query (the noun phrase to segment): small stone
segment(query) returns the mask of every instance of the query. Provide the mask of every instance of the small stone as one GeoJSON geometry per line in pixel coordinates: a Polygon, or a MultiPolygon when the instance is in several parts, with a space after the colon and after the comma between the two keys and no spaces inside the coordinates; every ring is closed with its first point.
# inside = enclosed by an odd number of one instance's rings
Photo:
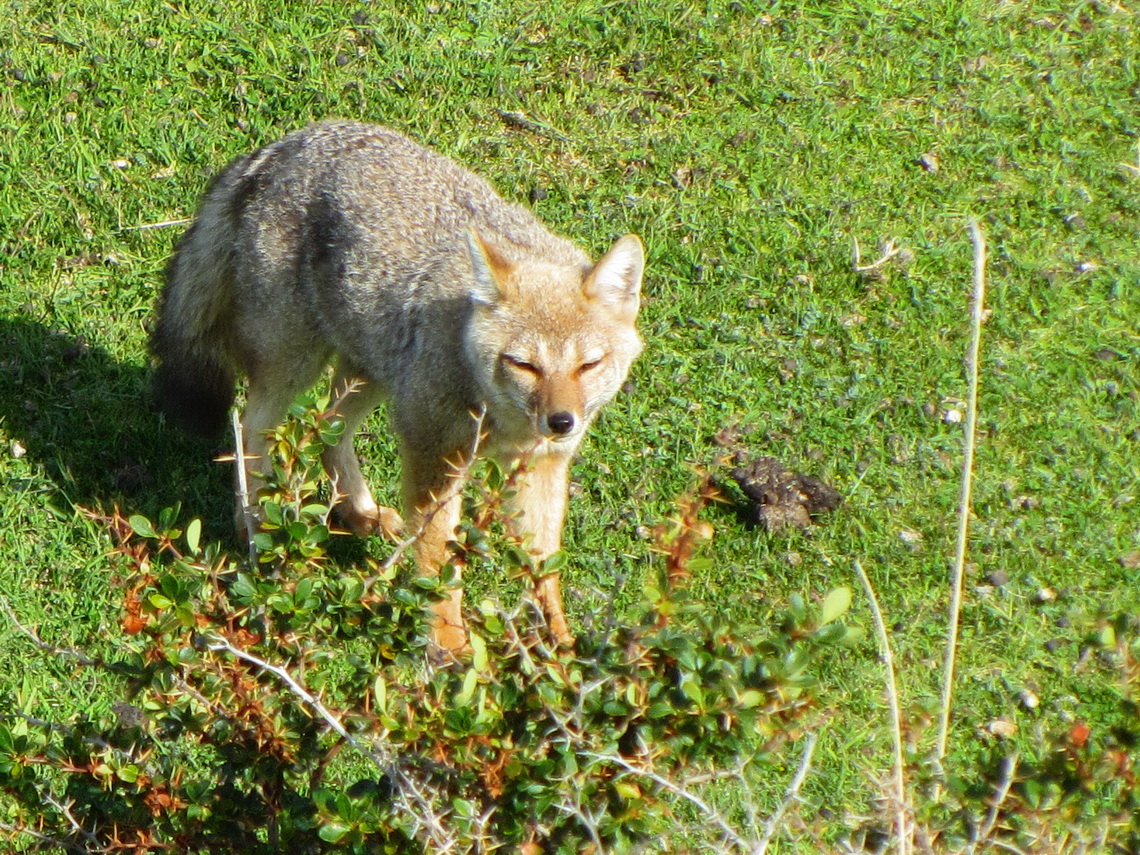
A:
{"type": "Polygon", "coordinates": [[[26,455],[27,449],[17,440],[11,440],[9,447],[9,451],[11,456],[16,459],[20,459],[26,455]]]}
{"type": "Polygon", "coordinates": [[[1064,221],[1067,227],[1073,231],[1081,231],[1085,229],[1087,225],[1085,218],[1080,213],[1073,213],[1064,217],[1064,221]]]}
{"type": "Polygon", "coordinates": [[[1046,603],[1055,601],[1057,597],[1056,591],[1049,587],[1043,587],[1035,593],[1035,598],[1038,603],[1046,603]]]}
{"type": "Polygon", "coordinates": [[[999,588],[1005,586],[1010,580],[1008,573],[1002,569],[995,569],[987,574],[986,579],[992,585],[999,588]]]}
{"type": "Polygon", "coordinates": [[[1006,718],[999,718],[989,722],[986,726],[986,730],[990,735],[1000,738],[1010,738],[1016,735],[1018,729],[1016,723],[1006,718]]]}
{"type": "Polygon", "coordinates": [[[953,408],[944,412],[942,418],[945,423],[953,425],[961,423],[963,420],[963,413],[957,409],[953,408]]]}

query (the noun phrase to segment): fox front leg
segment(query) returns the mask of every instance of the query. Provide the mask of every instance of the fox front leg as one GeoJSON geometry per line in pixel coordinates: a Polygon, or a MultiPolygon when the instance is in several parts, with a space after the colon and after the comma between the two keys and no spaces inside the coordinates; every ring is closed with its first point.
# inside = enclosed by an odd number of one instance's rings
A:
{"type": "MultiPolygon", "coordinates": [[[[512,502],[514,508],[518,513],[518,534],[529,541],[530,552],[542,562],[560,548],[562,530],[568,498],[570,453],[548,453],[534,456],[520,475],[512,502]]],[[[569,629],[563,610],[560,587],[560,575],[556,571],[535,579],[535,593],[552,634],[559,644],[570,647],[575,639],[569,629]]]]}
{"type": "MultiPolygon", "coordinates": [[[[404,500],[407,511],[406,531],[415,536],[413,548],[419,572],[426,575],[437,575],[452,555],[451,544],[460,520],[462,480],[443,454],[430,453],[417,454],[405,444],[403,461],[404,500]]],[[[456,586],[449,591],[447,598],[432,605],[431,644],[433,657],[443,659],[463,654],[468,648],[468,638],[462,615],[462,587],[456,586]]],[[[456,566],[457,577],[460,568],[456,566]]]]}

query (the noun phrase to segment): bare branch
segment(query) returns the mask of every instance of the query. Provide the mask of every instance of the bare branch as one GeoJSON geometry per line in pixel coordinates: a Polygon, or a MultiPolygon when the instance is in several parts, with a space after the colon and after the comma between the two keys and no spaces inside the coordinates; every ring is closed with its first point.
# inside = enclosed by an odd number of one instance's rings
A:
{"type": "Polygon", "coordinates": [[[108,663],[99,659],[93,659],[77,649],[57,646],[44,641],[40,638],[35,630],[22,624],[5,597],[0,596],[0,605],[14,626],[23,634],[40,650],[62,658],[69,659],[80,665],[90,667],[105,667],[108,663]]]}
{"type": "Polygon", "coordinates": [[[1018,756],[1014,755],[1002,759],[1002,776],[999,782],[982,827],[972,839],[968,852],[973,855],[979,843],[985,843],[991,835],[996,824],[1000,808],[1009,794],[1015,775],[1018,762],[1018,756]]]}
{"type": "Polygon", "coordinates": [[[900,254],[902,248],[897,245],[894,239],[887,239],[881,246],[881,257],[868,265],[861,264],[861,252],[857,238],[853,238],[853,251],[852,256],[853,270],[858,273],[873,273],[900,254]]]}
{"type": "Polygon", "coordinates": [[[254,540],[258,526],[249,491],[248,476],[244,446],[243,428],[237,408],[231,408],[231,423],[234,440],[234,454],[236,470],[235,488],[236,496],[242,515],[247,540],[248,554],[251,565],[257,565],[257,551],[254,540]]]}
{"type": "Polygon", "coordinates": [[[44,843],[81,855],[97,855],[97,853],[108,853],[109,849],[102,847],[95,849],[72,842],[49,836],[26,826],[14,825],[4,822],[0,822],[0,831],[12,834],[26,835],[44,843]]]}
{"type": "Polygon", "coordinates": [[[787,791],[783,801],[766,823],[763,835],[757,844],[752,850],[753,855],[765,855],[772,839],[791,804],[798,799],[799,791],[810,770],[812,757],[818,737],[817,733],[807,734],[805,748],[798,769],[787,791]]]}
{"type": "Polygon", "coordinates": [[[70,808],[72,803],[64,804],[57,800],[49,793],[45,792],[42,796],[44,801],[54,807],[65,817],[75,833],[79,835],[92,846],[96,847],[96,851],[105,851],[101,846],[98,839],[95,835],[83,828],[71,812],[70,808]]]}
{"type": "Polygon", "coordinates": [[[854,565],[867,595],[879,639],[880,651],[885,667],[888,699],[891,712],[891,727],[894,746],[894,768],[897,836],[900,855],[908,855],[910,841],[907,818],[901,714],[891,647],[885,623],[872,585],[860,562],[856,560],[854,565]]]}
{"type": "Polygon", "coordinates": [[[980,342],[984,308],[986,251],[985,239],[976,220],[971,220],[969,226],[974,252],[974,280],[972,296],[972,334],[967,361],[968,381],[968,397],[964,430],[963,460],[958,515],[958,526],[948,625],[948,633],[943,672],[942,697],[936,755],[939,765],[946,754],[954,676],[970,513],[978,395],[980,342]]]}
{"type": "Polygon", "coordinates": [[[718,828],[725,839],[738,849],[745,852],[752,851],[749,844],[727,821],[719,812],[700,797],[681,784],[663,776],[651,768],[635,765],[619,756],[584,751],[584,756],[621,767],[630,774],[650,780],[662,788],[692,804],[713,824],[718,828]]]}
{"type": "Polygon", "coordinates": [[[188,218],[183,218],[136,225],[137,226],[123,226],[119,228],[119,232],[148,230],[189,224],[192,220],[188,218]]]}
{"type": "Polygon", "coordinates": [[[369,760],[394,783],[398,803],[414,818],[419,830],[434,847],[432,851],[442,853],[453,851],[458,842],[453,831],[448,830],[442,821],[450,811],[437,808],[439,799],[433,787],[415,778],[392,753],[387,746],[374,739],[369,746],[349,732],[340,720],[286,670],[237,647],[224,638],[213,636],[206,639],[206,648],[215,652],[224,652],[276,677],[297,697],[314,711],[349,745],[361,755],[369,760]]]}

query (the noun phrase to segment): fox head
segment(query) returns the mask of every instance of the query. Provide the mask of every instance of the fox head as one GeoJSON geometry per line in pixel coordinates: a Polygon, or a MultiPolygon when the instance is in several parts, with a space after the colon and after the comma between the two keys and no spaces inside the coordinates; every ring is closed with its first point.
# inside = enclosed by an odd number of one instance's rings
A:
{"type": "Polygon", "coordinates": [[[468,235],[473,275],[471,294],[473,306],[465,347],[493,424],[516,441],[577,445],[596,412],[617,394],[642,346],[636,327],[645,254],[638,236],[625,235],[594,265],[541,258],[511,259],[473,231],[468,235]]]}

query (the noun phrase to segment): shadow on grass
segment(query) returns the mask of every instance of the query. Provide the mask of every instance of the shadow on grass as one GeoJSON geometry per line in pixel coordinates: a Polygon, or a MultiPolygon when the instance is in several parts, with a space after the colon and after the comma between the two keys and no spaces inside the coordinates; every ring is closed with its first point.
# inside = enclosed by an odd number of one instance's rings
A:
{"type": "Polygon", "coordinates": [[[161,509],[182,502],[184,515],[201,516],[211,535],[225,537],[231,524],[228,498],[231,490],[229,466],[211,461],[225,448],[184,435],[149,408],[147,394],[148,372],[146,366],[123,363],[98,347],[32,319],[0,316],[0,416],[6,433],[26,449],[26,460],[39,465],[57,489],[60,508],[75,505],[107,512],[117,504],[126,513],[141,513],[153,519],[161,509]]]}

